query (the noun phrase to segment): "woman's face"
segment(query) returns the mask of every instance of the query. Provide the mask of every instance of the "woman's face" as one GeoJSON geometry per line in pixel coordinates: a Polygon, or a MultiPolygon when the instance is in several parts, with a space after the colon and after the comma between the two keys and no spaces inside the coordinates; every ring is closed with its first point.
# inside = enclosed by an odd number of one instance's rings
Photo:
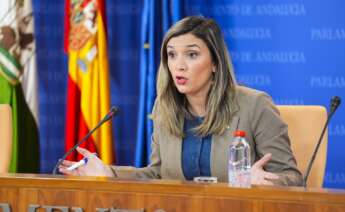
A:
{"type": "Polygon", "coordinates": [[[176,87],[180,93],[184,94],[188,97],[197,96],[206,97],[211,85],[212,81],[212,73],[215,67],[212,61],[211,54],[207,46],[204,41],[198,38],[189,32],[188,34],[181,35],[170,39],[167,44],[168,67],[176,87]]]}

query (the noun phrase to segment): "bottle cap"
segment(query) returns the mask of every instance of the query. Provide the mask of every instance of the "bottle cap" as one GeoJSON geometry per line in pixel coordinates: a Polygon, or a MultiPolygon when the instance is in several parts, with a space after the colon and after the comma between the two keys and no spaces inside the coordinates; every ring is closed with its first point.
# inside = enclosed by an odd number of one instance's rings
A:
{"type": "Polygon", "coordinates": [[[236,130],[234,133],[234,137],[245,137],[246,134],[245,131],[240,130],[236,130]]]}

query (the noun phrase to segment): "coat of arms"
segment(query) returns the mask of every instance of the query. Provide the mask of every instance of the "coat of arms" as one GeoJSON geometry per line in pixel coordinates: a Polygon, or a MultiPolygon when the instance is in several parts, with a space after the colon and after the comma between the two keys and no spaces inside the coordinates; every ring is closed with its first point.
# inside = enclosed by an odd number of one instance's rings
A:
{"type": "Polygon", "coordinates": [[[95,22],[96,18],[97,5],[95,1],[91,0],[71,0],[71,7],[70,22],[71,24],[70,28],[69,41],[69,46],[71,49],[76,51],[81,49],[90,38],[95,34],[97,30],[95,22]]]}

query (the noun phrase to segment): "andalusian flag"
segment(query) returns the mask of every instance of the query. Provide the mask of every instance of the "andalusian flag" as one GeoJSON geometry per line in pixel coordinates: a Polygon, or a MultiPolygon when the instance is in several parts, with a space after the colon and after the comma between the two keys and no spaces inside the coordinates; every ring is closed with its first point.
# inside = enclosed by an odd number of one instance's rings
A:
{"type": "Polygon", "coordinates": [[[12,149],[11,161],[10,165],[9,172],[28,172],[32,173],[39,172],[39,150],[38,127],[37,77],[36,72],[35,51],[33,19],[31,0],[6,0],[1,1],[0,14],[0,104],[9,104],[12,109],[13,130],[12,149]]]}
{"type": "MultiPolygon", "coordinates": [[[[107,55],[107,48],[104,9],[104,0],[66,0],[65,37],[65,49],[68,53],[69,61],[68,92],[66,120],[66,143],[65,150],[67,151],[71,148],[95,126],[106,115],[110,108],[110,92],[107,55]]],[[[107,165],[113,163],[112,138],[112,131],[111,122],[108,122],[95,132],[82,146],[93,152],[97,152],[100,157],[107,165]]],[[[72,160],[78,160],[82,157],[75,152],[67,159],[72,160]]]]}

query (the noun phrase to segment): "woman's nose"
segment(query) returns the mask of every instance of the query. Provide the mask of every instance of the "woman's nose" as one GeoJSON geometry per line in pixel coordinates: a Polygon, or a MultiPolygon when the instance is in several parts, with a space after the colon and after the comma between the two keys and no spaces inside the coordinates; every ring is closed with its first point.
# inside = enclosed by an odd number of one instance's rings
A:
{"type": "Polygon", "coordinates": [[[180,56],[176,62],[177,62],[177,67],[179,71],[185,71],[187,68],[186,64],[183,58],[181,57],[180,56]]]}

